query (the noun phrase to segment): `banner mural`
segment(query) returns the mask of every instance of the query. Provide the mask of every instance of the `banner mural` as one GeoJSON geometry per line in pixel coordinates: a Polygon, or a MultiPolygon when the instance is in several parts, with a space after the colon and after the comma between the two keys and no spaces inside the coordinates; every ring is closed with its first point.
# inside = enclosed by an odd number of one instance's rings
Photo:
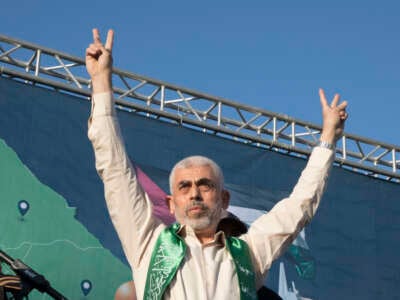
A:
{"type": "MultiPolygon", "coordinates": [[[[53,287],[70,299],[112,299],[119,286],[133,278],[106,209],[102,184],[95,170],[93,151],[87,137],[87,120],[90,113],[90,102],[73,96],[3,78],[0,78],[0,224],[2,231],[0,238],[0,249],[12,257],[19,259],[47,278],[53,287]]],[[[316,216],[308,227],[303,230],[279,261],[274,263],[265,284],[285,299],[397,299],[396,289],[400,281],[400,263],[398,258],[400,219],[400,185],[375,179],[334,167],[328,182],[328,187],[316,216]]],[[[174,221],[165,204],[169,171],[178,160],[190,155],[205,155],[216,161],[224,171],[226,187],[231,192],[231,205],[228,210],[250,225],[257,217],[269,211],[276,202],[289,195],[305,164],[305,160],[246,145],[179,126],[119,110],[121,126],[129,154],[138,172],[140,181],[155,205],[155,214],[168,224],[174,221]]],[[[34,290],[29,299],[51,299],[34,290]]],[[[12,270],[5,264],[1,264],[1,274],[12,275],[12,270]]]]}

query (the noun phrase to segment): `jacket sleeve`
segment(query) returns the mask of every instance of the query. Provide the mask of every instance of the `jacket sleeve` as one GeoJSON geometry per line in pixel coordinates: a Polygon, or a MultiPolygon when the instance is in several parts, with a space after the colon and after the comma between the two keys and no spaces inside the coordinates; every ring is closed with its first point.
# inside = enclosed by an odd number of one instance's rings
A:
{"type": "Polygon", "coordinates": [[[313,151],[306,166],[292,192],[289,197],[284,199],[279,202],[268,212],[256,220],[249,229],[248,233],[240,237],[247,242],[251,250],[253,263],[255,267],[257,281],[257,285],[260,286],[270,267],[273,261],[281,255],[292,242],[303,228],[310,222],[318,207],[323,193],[334,156],[332,150],[316,147],[313,151]]]}
{"type": "Polygon", "coordinates": [[[95,155],[96,167],[98,173],[103,182],[105,197],[109,213],[114,226],[121,241],[126,257],[133,269],[138,268],[144,254],[147,250],[152,239],[163,226],[160,221],[153,216],[153,212],[151,201],[140,185],[134,169],[128,157],[118,123],[111,93],[102,93],[93,95],[92,104],[92,110],[88,126],[88,137],[92,143],[95,155]]]}

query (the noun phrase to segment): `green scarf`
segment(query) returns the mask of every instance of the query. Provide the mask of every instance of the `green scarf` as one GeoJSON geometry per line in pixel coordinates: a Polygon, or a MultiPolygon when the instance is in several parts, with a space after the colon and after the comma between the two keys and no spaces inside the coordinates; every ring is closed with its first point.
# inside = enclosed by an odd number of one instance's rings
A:
{"type": "MultiPolygon", "coordinates": [[[[180,228],[180,224],[176,223],[162,230],[157,240],[152,254],[148,271],[144,295],[144,300],[158,300],[162,298],[166,289],[173,279],[185,256],[187,246],[181,237],[177,233],[180,228]]],[[[234,261],[239,282],[241,300],[257,299],[255,285],[255,276],[252,265],[248,246],[244,241],[233,237],[227,237],[226,242],[227,247],[234,261]]]]}

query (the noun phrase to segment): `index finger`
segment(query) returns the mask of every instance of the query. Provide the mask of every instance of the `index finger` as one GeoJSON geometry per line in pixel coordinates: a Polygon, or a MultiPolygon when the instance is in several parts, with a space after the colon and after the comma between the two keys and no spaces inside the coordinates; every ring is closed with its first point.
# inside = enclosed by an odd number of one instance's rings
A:
{"type": "Polygon", "coordinates": [[[320,101],[323,108],[324,107],[328,106],[328,103],[325,96],[324,90],[321,87],[319,90],[320,101]]]}
{"type": "Polygon", "coordinates": [[[95,44],[99,44],[99,43],[101,44],[100,36],[99,31],[97,28],[95,28],[92,30],[93,36],[93,40],[95,44]]]}
{"type": "Polygon", "coordinates": [[[105,45],[105,49],[106,49],[111,52],[113,47],[113,40],[114,32],[111,28],[108,32],[106,41],[105,45]]]}

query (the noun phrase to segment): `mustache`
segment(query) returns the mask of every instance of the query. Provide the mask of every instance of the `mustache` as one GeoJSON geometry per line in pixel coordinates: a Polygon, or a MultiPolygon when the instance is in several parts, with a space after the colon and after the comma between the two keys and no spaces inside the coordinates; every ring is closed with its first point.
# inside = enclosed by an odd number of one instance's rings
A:
{"type": "Polygon", "coordinates": [[[201,201],[193,200],[192,202],[186,205],[185,210],[187,212],[191,209],[195,207],[199,207],[203,210],[205,210],[203,211],[209,210],[208,206],[207,206],[201,201]]]}

